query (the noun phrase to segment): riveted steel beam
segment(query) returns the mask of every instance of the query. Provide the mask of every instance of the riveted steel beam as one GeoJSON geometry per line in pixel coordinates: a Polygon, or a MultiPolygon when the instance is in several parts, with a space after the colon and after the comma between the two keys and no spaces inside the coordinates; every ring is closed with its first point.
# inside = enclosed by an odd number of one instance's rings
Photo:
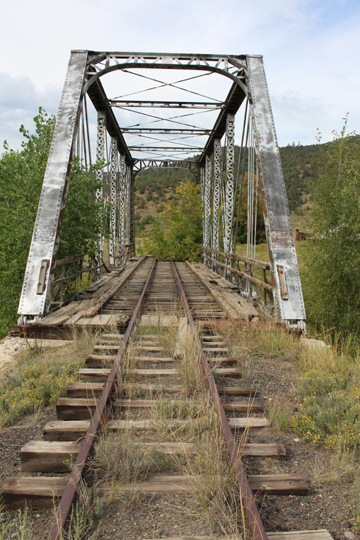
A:
{"type": "Polygon", "coordinates": [[[118,227],[119,249],[120,254],[125,246],[125,233],[126,235],[125,226],[125,216],[126,194],[126,167],[125,158],[124,154],[120,154],[120,160],[119,183],[119,214],[118,227]]]}
{"type": "Polygon", "coordinates": [[[51,287],[60,236],[61,227],[72,163],[74,141],[80,110],[88,53],[83,51],[81,52],[72,52],[68,67],[47,164],[27,263],[19,305],[18,312],[22,316],[39,316],[43,315],[48,306],[51,295],[51,287]],[[39,277],[44,261],[50,261],[44,275],[42,292],[38,293],[38,285],[39,277]]]}
{"type": "Polygon", "coordinates": [[[212,133],[205,146],[200,157],[200,162],[204,164],[206,155],[211,155],[214,150],[214,143],[215,139],[221,139],[226,131],[226,125],[228,114],[235,115],[246,97],[244,90],[236,83],[233,84],[215,123],[212,129],[212,133]]]}
{"type": "Polygon", "coordinates": [[[224,250],[227,254],[232,252],[232,233],[234,197],[234,148],[235,144],[234,129],[234,115],[228,113],[226,127],[227,142],[226,151],[226,192],[225,225],[224,250]]]}
{"type": "MultiPolygon", "coordinates": [[[[97,130],[97,145],[96,160],[98,163],[104,160],[105,154],[106,123],[106,113],[102,111],[98,111],[97,130]]],[[[102,168],[96,171],[96,177],[98,181],[102,183],[101,187],[97,189],[96,194],[96,202],[104,202],[104,172],[102,168]]],[[[104,239],[103,235],[101,235],[98,241],[98,248],[97,263],[99,266],[102,262],[104,239]]],[[[101,275],[101,270],[99,270],[99,278],[101,275]]]]}
{"type": "Polygon", "coordinates": [[[164,53],[137,53],[115,52],[99,52],[89,51],[89,79],[85,87],[85,92],[97,80],[106,74],[117,70],[136,69],[156,69],[179,70],[193,70],[219,74],[229,78],[236,83],[246,92],[246,86],[244,83],[244,75],[246,71],[246,67],[245,56],[219,55],[203,55],[164,53]]]}
{"type": "Polygon", "coordinates": [[[111,106],[129,108],[161,108],[174,109],[178,108],[183,109],[218,109],[223,106],[223,102],[199,102],[169,101],[145,101],[125,100],[109,99],[109,105],[111,106]]]}
{"type": "Polygon", "coordinates": [[[118,156],[117,139],[113,137],[111,140],[111,153],[110,176],[110,232],[109,255],[109,259],[110,265],[115,265],[116,245],[116,220],[117,198],[117,180],[118,160],[118,156]]]}
{"type": "Polygon", "coordinates": [[[105,114],[107,131],[111,137],[116,138],[119,153],[123,153],[127,164],[132,164],[132,157],[126,143],[116,118],[109,104],[104,88],[99,80],[89,87],[87,93],[93,104],[97,112],[101,111],[105,114]]]}
{"type": "Polygon", "coordinates": [[[185,135],[193,135],[202,136],[211,134],[211,129],[199,129],[175,128],[177,129],[171,128],[168,129],[164,128],[122,128],[122,133],[135,134],[165,134],[178,135],[176,134],[185,135]]]}
{"type": "Polygon", "coordinates": [[[270,261],[276,312],[276,316],[279,321],[294,321],[298,323],[305,319],[305,312],[298,266],[293,236],[287,197],[271,106],[262,57],[256,56],[247,56],[249,87],[251,95],[250,108],[252,116],[256,151],[258,158],[262,189],[262,198],[267,236],[268,249],[270,261]],[[284,282],[286,286],[286,294],[284,294],[284,282]]]}
{"type": "Polygon", "coordinates": [[[212,167],[211,160],[210,156],[207,156],[205,162],[204,188],[204,213],[203,236],[203,244],[206,248],[210,247],[211,227],[211,210],[210,206],[211,186],[211,181],[212,167]]]}
{"type": "Polygon", "coordinates": [[[213,234],[212,241],[212,245],[213,249],[219,250],[219,217],[220,195],[221,169],[220,165],[221,157],[221,142],[219,139],[215,139],[214,144],[214,170],[213,193],[213,226],[212,230],[213,234]]]}
{"type": "Polygon", "coordinates": [[[133,151],[143,151],[156,152],[160,151],[162,152],[166,151],[173,152],[181,152],[192,153],[196,152],[198,153],[203,149],[200,147],[170,147],[142,146],[129,146],[129,149],[133,151]]]}

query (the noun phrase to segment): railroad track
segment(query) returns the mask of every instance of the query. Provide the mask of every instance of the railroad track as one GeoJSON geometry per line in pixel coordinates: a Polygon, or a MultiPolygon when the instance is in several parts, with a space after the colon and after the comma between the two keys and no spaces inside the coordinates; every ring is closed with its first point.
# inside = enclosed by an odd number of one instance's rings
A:
{"type": "MultiPolygon", "coordinates": [[[[66,397],[59,399],[56,408],[57,420],[48,423],[43,429],[43,441],[30,441],[21,449],[21,466],[24,476],[5,479],[2,491],[4,503],[15,508],[22,507],[27,501],[34,508],[52,507],[54,499],[61,499],[47,538],[51,540],[60,539],[62,530],[66,525],[79,484],[89,461],[93,460],[93,448],[105,427],[114,434],[125,433],[139,442],[138,448],[158,448],[166,455],[184,456],[191,460],[196,450],[196,434],[184,441],[174,440],[174,431],[185,431],[197,417],[197,400],[191,397],[179,370],[180,362],[184,367],[187,353],[186,344],[188,339],[199,365],[202,386],[208,389],[209,407],[217,412],[217,420],[234,473],[234,478],[244,509],[243,521],[249,537],[257,540],[269,538],[276,540],[284,537],[274,533],[268,534],[264,531],[254,497],[257,492],[281,495],[306,495],[310,491],[307,483],[300,475],[246,475],[241,459],[242,455],[271,459],[286,458],[286,451],[282,444],[250,444],[242,435],[251,429],[261,429],[269,426],[253,388],[241,386],[242,373],[236,358],[232,358],[215,323],[227,320],[227,314],[197,275],[185,263],[159,262],[152,258],[146,258],[102,307],[102,315],[115,315],[120,312],[132,315],[125,334],[104,330],[79,373],[81,381],[69,384],[66,397]],[[168,327],[168,334],[177,335],[175,350],[170,352],[158,331],[163,326],[168,327]],[[163,440],[154,438],[154,430],[159,420],[162,425],[163,440]],[[187,407],[188,416],[180,417],[178,413],[183,406],[187,407]],[[164,421],[164,411],[176,411],[164,421]],[[69,475],[69,460],[76,461],[69,475]]],[[[170,494],[187,493],[192,489],[192,478],[187,474],[175,474],[156,474],[136,482],[136,491],[144,493],[170,494]]],[[[310,539],[309,534],[300,531],[290,537],[294,540],[310,539]]],[[[107,494],[111,488],[104,481],[98,488],[102,494],[107,494]]],[[[326,532],[320,531],[310,537],[331,538],[326,532]]],[[[126,538],[121,534],[115,538],[126,538]]]]}

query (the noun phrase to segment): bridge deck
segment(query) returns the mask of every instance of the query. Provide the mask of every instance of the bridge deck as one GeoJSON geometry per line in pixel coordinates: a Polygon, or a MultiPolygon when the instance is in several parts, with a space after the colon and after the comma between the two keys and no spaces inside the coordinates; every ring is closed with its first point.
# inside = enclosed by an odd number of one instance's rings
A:
{"type": "MultiPolygon", "coordinates": [[[[62,339],[71,339],[73,329],[86,326],[95,329],[109,327],[126,328],[136,303],[133,288],[128,289],[133,274],[139,267],[146,266],[150,261],[145,257],[133,257],[126,266],[124,270],[114,270],[107,274],[84,291],[77,300],[73,301],[49,314],[39,321],[30,324],[25,327],[16,325],[11,327],[12,336],[22,334],[26,330],[27,337],[62,339]]],[[[219,316],[222,309],[228,319],[250,321],[260,315],[249,300],[242,297],[237,291],[237,287],[201,263],[187,263],[177,263],[180,271],[188,272],[190,282],[201,288],[196,294],[192,308],[197,316],[195,318],[201,320],[207,320],[207,311],[211,311],[214,318],[214,311],[203,301],[209,292],[219,307],[219,316]],[[203,295],[199,294],[202,289],[203,295]]],[[[169,293],[164,282],[161,294],[154,297],[151,309],[155,314],[160,308],[162,303],[169,293]]],[[[224,318],[222,313],[220,318],[224,318]]]]}

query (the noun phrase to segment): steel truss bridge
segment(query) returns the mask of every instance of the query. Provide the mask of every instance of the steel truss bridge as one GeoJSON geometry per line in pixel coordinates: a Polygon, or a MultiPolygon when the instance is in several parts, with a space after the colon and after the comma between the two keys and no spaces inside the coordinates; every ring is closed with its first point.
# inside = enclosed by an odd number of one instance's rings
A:
{"type": "MultiPolygon", "coordinates": [[[[253,268],[264,263],[256,264],[256,236],[258,201],[261,197],[270,263],[271,285],[264,278],[271,299],[276,320],[301,329],[305,329],[305,312],[286,192],[262,56],[256,55],[232,55],[102,52],[76,50],[71,53],[43,184],[19,305],[20,324],[34,323],[48,312],[51,300],[52,285],[72,163],[75,155],[88,167],[95,161],[105,160],[104,169],[96,171],[100,179],[107,178],[107,185],[96,193],[96,198],[110,201],[109,262],[112,266],[126,244],[134,244],[134,180],[140,170],[151,167],[180,167],[188,169],[200,184],[203,208],[203,231],[204,263],[234,280],[233,265],[241,200],[247,196],[247,254],[242,261],[251,269],[248,274],[237,271],[237,276],[246,277],[241,291],[251,298],[258,279],[254,277],[253,268]],[[238,164],[235,171],[235,121],[239,154],[238,164]]],[[[99,237],[99,252],[103,250],[103,239],[99,237]]]]}

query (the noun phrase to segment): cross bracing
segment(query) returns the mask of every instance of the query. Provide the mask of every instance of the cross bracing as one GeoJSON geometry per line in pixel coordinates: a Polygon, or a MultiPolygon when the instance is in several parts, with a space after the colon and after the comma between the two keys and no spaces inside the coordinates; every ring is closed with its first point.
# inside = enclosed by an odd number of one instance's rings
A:
{"type": "MultiPolygon", "coordinates": [[[[205,250],[204,261],[217,271],[223,271],[231,280],[231,255],[235,253],[241,198],[247,196],[248,261],[255,260],[258,201],[262,203],[270,262],[274,313],[277,320],[301,327],[306,319],[285,187],[262,57],[257,55],[229,55],[72,51],[60,105],[39,205],[19,307],[23,322],[43,316],[49,308],[51,288],[72,161],[75,154],[87,165],[104,158],[104,170],[98,173],[107,179],[105,188],[96,193],[96,199],[110,202],[109,263],[114,265],[119,252],[128,244],[134,244],[134,177],[140,169],[154,167],[181,167],[190,170],[201,187],[203,203],[203,242],[205,250]],[[235,143],[240,147],[240,157],[235,171],[235,143]],[[218,253],[222,250],[227,256],[221,264],[218,253]],[[38,287],[41,272],[42,286],[38,287]]],[[[252,298],[257,280],[251,272],[242,292],[252,298]]],[[[103,238],[98,239],[98,261],[102,259],[103,238]]]]}

